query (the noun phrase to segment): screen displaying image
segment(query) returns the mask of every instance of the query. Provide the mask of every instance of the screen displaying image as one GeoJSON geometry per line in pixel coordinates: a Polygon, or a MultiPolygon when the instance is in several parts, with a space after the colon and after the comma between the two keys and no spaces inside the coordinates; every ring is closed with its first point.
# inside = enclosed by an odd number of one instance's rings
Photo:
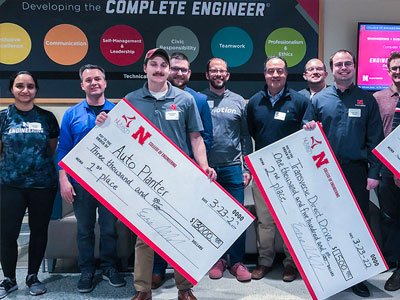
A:
{"type": "Polygon", "coordinates": [[[387,59],[392,51],[400,51],[400,24],[358,23],[358,52],[357,85],[362,89],[374,91],[384,89],[391,85],[391,80],[387,71],[387,59]]]}

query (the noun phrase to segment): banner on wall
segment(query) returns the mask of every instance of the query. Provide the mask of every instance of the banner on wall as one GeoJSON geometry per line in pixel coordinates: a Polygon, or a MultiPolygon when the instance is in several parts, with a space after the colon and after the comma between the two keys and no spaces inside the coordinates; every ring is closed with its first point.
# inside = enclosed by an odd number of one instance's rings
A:
{"type": "Polygon", "coordinates": [[[107,93],[110,98],[120,98],[128,92],[141,86],[146,78],[143,69],[143,56],[148,49],[158,47],[165,49],[169,53],[182,52],[188,56],[192,70],[191,85],[198,90],[205,89],[204,74],[207,61],[212,57],[220,57],[227,60],[235,90],[244,96],[249,97],[264,85],[263,63],[267,55],[279,55],[287,60],[290,74],[288,80],[303,85],[304,81],[301,75],[306,61],[318,55],[318,0],[282,0],[184,1],[110,0],[95,1],[91,0],[74,0],[61,2],[54,0],[43,1],[31,0],[1,0],[0,5],[0,97],[8,97],[6,80],[12,71],[27,69],[36,73],[45,82],[40,97],[82,97],[82,92],[76,81],[79,79],[77,72],[80,66],[87,63],[98,64],[105,68],[109,82],[107,93]]]}

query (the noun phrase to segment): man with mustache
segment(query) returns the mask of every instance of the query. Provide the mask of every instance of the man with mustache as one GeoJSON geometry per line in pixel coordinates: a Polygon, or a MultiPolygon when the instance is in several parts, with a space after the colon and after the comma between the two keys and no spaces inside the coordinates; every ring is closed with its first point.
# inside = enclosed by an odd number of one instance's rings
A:
{"type": "MultiPolygon", "coordinates": [[[[230,77],[227,64],[223,59],[217,58],[211,58],[207,64],[206,78],[209,82],[209,89],[202,91],[208,98],[210,104],[213,126],[213,134],[214,142],[208,156],[209,163],[216,171],[218,175],[218,183],[228,191],[239,203],[244,204],[244,189],[249,183],[251,179],[251,175],[247,169],[242,170],[242,166],[241,157],[252,152],[252,142],[248,131],[245,112],[245,100],[239,95],[227,89],[226,84],[230,77]]],[[[238,281],[251,281],[251,274],[242,262],[245,254],[245,233],[243,233],[230,248],[227,252],[230,258],[230,273],[235,276],[238,281]]],[[[222,277],[224,272],[227,268],[227,260],[221,257],[209,271],[209,277],[212,279],[218,279],[222,277]]]]}
{"type": "MultiPolygon", "coordinates": [[[[391,276],[385,283],[384,288],[389,291],[395,291],[400,289],[400,205],[400,178],[395,177],[391,171],[384,166],[381,172],[382,177],[381,182],[378,188],[378,195],[382,219],[381,223],[383,239],[383,253],[388,263],[398,266],[391,276]]],[[[400,88],[400,52],[392,52],[388,59],[387,63],[388,73],[392,81],[392,85],[388,88],[373,94],[376,99],[379,106],[381,117],[383,121],[384,131],[385,137],[400,124],[400,102],[399,98],[400,88]]]]}
{"type": "MultiPolygon", "coordinates": [[[[189,149],[187,141],[187,135],[189,137],[194,159],[197,163],[208,175],[211,180],[216,180],[216,174],[214,169],[210,168],[207,161],[206,150],[202,137],[200,133],[203,129],[200,117],[193,97],[188,93],[173,86],[167,80],[170,73],[170,59],[168,53],[164,50],[160,48],[155,48],[148,51],[145,56],[143,68],[147,76],[147,80],[143,87],[126,95],[125,98],[151,122],[157,127],[179,147],[183,151],[189,155],[189,149]]],[[[152,300],[152,275],[154,251],[138,236],[135,247],[134,284],[136,293],[131,300],[152,300]]],[[[175,280],[178,290],[178,300],[197,300],[191,289],[194,286],[179,273],[175,270],[175,280]]],[[[108,114],[103,113],[95,120],[99,125],[106,120],[108,114]]]]}
{"type": "MultiPolygon", "coordinates": [[[[190,65],[188,57],[182,53],[177,52],[170,55],[170,69],[171,71],[168,80],[172,85],[191,94],[194,98],[197,106],[204,129],[201,133],[205,144],[207,153],[208,153],[212,145],[213,139],[213,130],[210,109],[207,102],[207,98],[205,95],[195,91],[187,86],[191,75],[190,65]]],[[[155,252],[152,280],[152,289],[156,289],[162,285],[165,280],[165,274],[167,266],[167,262],[155,252]]],[[[193,154],[191,150],[190,143],[188,143],[191,158],[193,154]]]]}
{"type": "Polygon", "coordinates": [[[327,87],[326,80],[328,73],[327,73],[325,64],[320,60],[316,58],[312,58],[306,63],[305,68],[303,73],[303,77],[307,82],[308,87],[304,89],[299,91],[299,93],[305,96],[310,99],[317,93],[323,89],[327,87]]]}

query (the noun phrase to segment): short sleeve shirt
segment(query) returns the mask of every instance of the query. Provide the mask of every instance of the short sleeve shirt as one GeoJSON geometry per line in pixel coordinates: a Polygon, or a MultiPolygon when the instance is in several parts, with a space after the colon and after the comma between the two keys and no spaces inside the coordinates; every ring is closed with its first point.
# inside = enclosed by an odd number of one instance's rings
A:
{"type": "Polygon", "coordinates": [[[42,188],[55,187],[57,183],[56,171],[49,143],[50,139],[59,137],[59,125],[54,114],[35,105],[31,111],[20,111],[14,105],[10,105],[7,109],[0,111],[0,136],[2,147],[0,158],[0,180],[1,184],[23,188],[42,188]]]}
{"type": "Polygon", "coordinates": [[[203,128],[199,113],[194,99],[192,95],[173,86],[168,81],[168,91],[164,98],[157,100],[150,93],[146,83],[143,88],[132,92],[124,97],[151,122],[157,127],[181,149],[187,154],[189,154],[189,150],[187,142],[187,135],[192,132],[201,132],[203,128]]]}

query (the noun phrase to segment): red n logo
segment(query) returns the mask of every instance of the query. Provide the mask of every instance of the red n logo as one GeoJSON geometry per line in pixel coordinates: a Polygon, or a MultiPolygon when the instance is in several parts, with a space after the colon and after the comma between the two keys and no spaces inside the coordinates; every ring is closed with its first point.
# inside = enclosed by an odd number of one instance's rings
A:
{"type": "Polygon", "coordinates": [[[142,126],[140,126],[138,130],[134,133],[132,135],[133,138],[138,140],[139,144],[143,145],[146,140],[151,137],[151,133],[147,132],[145,132],[145,128],[142,126]]]}
{"type": "Polygon", "coordinates": [[[317,168],[320,168],[322,165],[330,163],[329,162],[327,158],[325,158],[325,152],[322,152],[314,156],[312,156],[313,159],[316,163],[317,168]]]}

